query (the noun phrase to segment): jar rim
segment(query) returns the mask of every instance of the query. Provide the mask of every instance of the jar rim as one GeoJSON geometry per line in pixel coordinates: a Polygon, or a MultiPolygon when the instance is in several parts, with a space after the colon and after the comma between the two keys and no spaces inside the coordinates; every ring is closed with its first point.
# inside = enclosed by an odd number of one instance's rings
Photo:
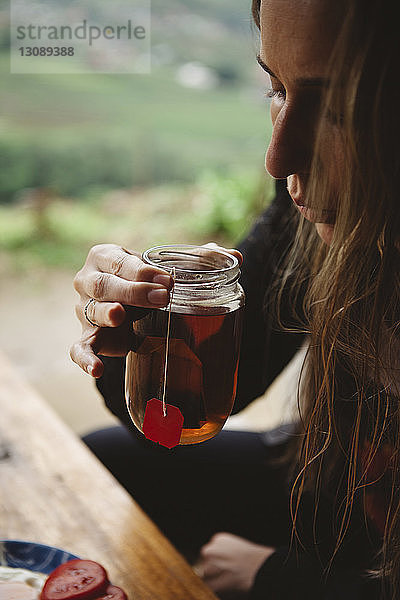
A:
{"type": "Polygon", "coordinates": [[[239,268],[239,261],[237,257],[223,249],[205,246],[190,244],[166,244],[152,247],[143,252],[142,259],[148,264],[162,268],[171,273],[174,267],[176,272],[184,274],[196,276],[201,275],[214,277],[220,275],[225,275],[229,272],[234,271],[239,268]],[[229,260],[230,264],[221,268],[195,269],[185,268],[174,265],[170,266],[162,265],[163,259],[156,260],[150,256],[152,252],[160,256],[169,254],[172,261],[174,257],[192,256],[199,258],[206,258],[207,254],[216,254],[229,260]],[[201,249],[205,254],[194,254],[193,251],[201,249]]]}

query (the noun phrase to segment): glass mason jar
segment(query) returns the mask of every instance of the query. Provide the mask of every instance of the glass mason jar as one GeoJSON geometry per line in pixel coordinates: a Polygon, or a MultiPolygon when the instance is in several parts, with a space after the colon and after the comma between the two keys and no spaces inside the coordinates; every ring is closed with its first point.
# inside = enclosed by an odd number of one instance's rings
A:
{"type": "MultiPolygon", "coordinates": [[[[213,437],[221,430],[231,411],[235,399],[244,301],[244,292],[238,281],[240,274],[238,259],[226,251],[203,246],[183,245],[154,247],[144,252],[142,257],[144,262],[176,274],[171,304],[166,308],[150,309],[144,316],[133,323],[133,342],[126,362],[126,401],[131,418],[138,429],[143,432],[143,425],[149,400],[162,400],[165,374],[164,418],[169,407],[176,407],[182,416],[182,425],[176,444],[191,444],[204,441],[213,437]],[[168,321],[170,315],[167,369],[165,365],[168,321]]],[[[163,444],[162,440],[151,438],[163,444]]]]}

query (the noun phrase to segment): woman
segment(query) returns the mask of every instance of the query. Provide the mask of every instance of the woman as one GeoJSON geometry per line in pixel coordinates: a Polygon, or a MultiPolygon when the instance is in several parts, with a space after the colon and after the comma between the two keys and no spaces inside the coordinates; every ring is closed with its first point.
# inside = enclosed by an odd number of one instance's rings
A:
{"type": "MultiPolygon", "coordinates": [[[[304,368],[300,406],[301,425],[292,445],[282,444],[287,466],[274,472],[259,449],[245,458],[249,466],[254,456],[262,457],[251,478],[262,488],[253,488],[251,482],[239,486],[263,501],[252,510],[250,504],[237,514],[244,528],[222,527],[241,536],[216,535],[200,552],[203,577],[222,597],[281,598],[400,598],[399,487],[400,307],[400,212],[396,187],[400,175],[398,58],[400,53],[393,1],[369,0],[253,0],[253,14],[261,34],[260,64],[271,78],[271,112],[273,132],[266,157],[266,169],[284,185],[301,216],[297,233],[293,229],[289,199],[279,183],[276,201],[240,248],[244,254],[243,281],[248,299],[238,390],[238,409],[262,391],[296,351],[305,332],[311,340],[304,368]],[[278,306],[279,333],[271,318],[271,304],[278,306]],[[258,538],[253,525],[246,530],[250,512],[260,529],[258,538]],[[268,311],[264,329],[263,300],[265,291],[268,311]]],[[[84,336],[71,352],[77,363],[97,377],[104,368],[96,353],[112,354],[116,350],[115,337],[121,340],[124,305],[147,306],[155,299],[165,306],[171,282],[120,249],[110,247],[94,250],[75,284],[82,297],[78,312],[83,325],[84,336]],[[92,297],[99,301],[88,305],[89,318],[101,328],[90,327],[82,309],[92,297]]],[[[112,395],[104,378],[102,386],[106,397],[112,395]]]]}

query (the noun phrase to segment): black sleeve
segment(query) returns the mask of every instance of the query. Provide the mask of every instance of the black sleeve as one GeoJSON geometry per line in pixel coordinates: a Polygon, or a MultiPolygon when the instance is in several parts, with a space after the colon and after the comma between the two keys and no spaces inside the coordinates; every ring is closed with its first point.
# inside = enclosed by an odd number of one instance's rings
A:
{"type": "MultiPolygon", "coordinates": [[[[286,180],[278,180],[276,184],[276,195],[272,203],[256,222],[246,239],[238,247],[244,257],[241,282],[246,294],[246,304],[238,379],[238,389],[233,412],[238,412],[256,398],[264,393],[276,377],[290,361],[302,344],[304,336],[284,331],[277,325],[273,312],[273,303],[267,303],[272,287],[275,283],[294,238],[297,214],[286,188],[286,180]]],[[[291,320],[292,310],[290,297],[284,295],[281,312],[291,320]]],[[[301,310],[300,306],[295,309],[300,314],[301,310]]]]}
{"type": "MultiPolygon", "coordinates": [[[[270,314],[265,309],[265,294],[269,291],[284,258],[291,245],[294,233],[293,212],[293,204],[286,190],[286,181],[277,182],[275,198],[263,215],[258,219],[247,238],[238,246],[244,257],[241,280],[246,296],[246,302],[240,363],[239,364],[237,396],[233,412],[237,412],[263,393],[290,360],[302,343],[302,335],[283,332],[276,327],[270,314]]],[[[103,377],[96,382],[98,388],[105,400],[106,406],[123,422],[131,428],[131,422],[125,405],[124,394],[124,359],[116,358],[104,358],[105,369],[103,377]]]]}
{"type": "Polygon", "coordinates": [[[312,557],[304,552],[288,555],[288,548],[279,548],[262,566],[258,572],[251,593],[250,600],[378,600],[381,596],[381,584],[379,580],[373,578],[364,571],[350,568],[337,570],[325,576],[320,564],[312,557]]]}
{"type": "Polygon", "coordinates": [[[135,428],[129,414],[125,400],[125,358],[115,357],[102,357],[101,358],[104,364],[104,372],[102,377],[96,380],[96,385],[103,397],[107,407],[124,425],[136,433],[135,428]]]}

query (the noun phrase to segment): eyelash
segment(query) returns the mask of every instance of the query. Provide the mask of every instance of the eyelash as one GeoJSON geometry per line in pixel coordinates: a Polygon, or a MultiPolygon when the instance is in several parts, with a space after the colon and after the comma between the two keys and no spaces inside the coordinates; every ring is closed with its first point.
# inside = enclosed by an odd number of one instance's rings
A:
{"type": "Polygon", "coordinates": [[[285,100],[286,98],[286,92],[283,90],[274,90],[272,87],[265,92],[265,98],[270,99],[274,99],[285,100]]]}

